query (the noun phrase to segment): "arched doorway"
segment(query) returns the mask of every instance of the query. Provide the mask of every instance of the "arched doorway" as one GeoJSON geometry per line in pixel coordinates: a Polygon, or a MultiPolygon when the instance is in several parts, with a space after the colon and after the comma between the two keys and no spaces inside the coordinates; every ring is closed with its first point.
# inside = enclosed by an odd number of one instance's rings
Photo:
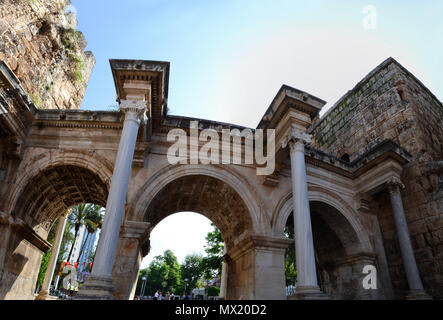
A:
{"type": "MultiPolygon", "coordinates": [[[[180,177],[166,185],[154,198],[150,203],[144,216],[144,221],[149,222],[152,228],[156,226],[161,220],[168,216],[177,212],[188,211],[197,212],[203,215],[213,222],[218,228],[222,234],[225,242],[227,252],[233,249],[237,243],[246,238],[252,231],[252,222],[247,208],[244,202],[235,190],[223,181],[209,176],[201,175],[191,175],[180,177]]],[[[227,298],[237,296],[238,291],[245,291],[248,286],[247,281],[238,283],[229,280],[230,277],[234,277],[237,272],[235,269],[228,266],[227,298]]]]}
{"type": "MultiPolygon", "coordinates": [[[[337,205],[332,205],[332,197],[328,197],[329,203],[323,201],[316,190],[310,194],[310,209],[318,282],[319,288],[332,299],[356,299],[377,298],[379,293],[377,290],[365,290],[362,285],[364,275],[362,271],[365,265],[377,265],[376,256],[369,244],[367,235],[359,227],[359,221],[348,211],[344,213],[339,210],[337,205]]],[[[279,214],[274,217],[274,232],[284,234],[285,229],[293,228],[292,198],[288,196],[280,207],[279,214]]]]}
{"type": "Polygon", "coordinates": [[[220,297],[221,279],[223,267],[222,261],[224,242],[221,233],[211,220],[200,214],[193,212],[178,212],[163,219],[150,231],[150,253],[142,260],[135,295],[153,298],[157,291],[173,294],[174,298],[186,296],[190,298],[196,298],[196,291],[200,294],[203,287],[204,293],[203,297],[220,297]]]}
{"type": "Polygon", "coordinates": [[[0,299],[32,299],[42,257],[45,252],[50,249],[50,245],[46,240],[54,222],[71,207],[78,204],[89,203],[105,206],[108,192],[108,187],[98,174],[87,168],[78,165],[54,164],[41,169],[31,177],[22,180],[20,184],[22,188],[12,195],[13,200],[11,214],[11,218],[14,222],[8,226],[2,226],[7,241],[3,264],[3,271],[0,280],[1,284],[0,299]]]}
{"type": "MultiPolygon", "coordinates": [[[[254,188],[250,187],[246,181],[233,170],[212,166],[182,165],[167,167],[150,177],[134,198],[132,204],[126,213],[125,224],[129,221],[139,224],[143,223],[148,224],[150,230],[164,218],[174,213],[186,211],[197,212],[205,216],[215,224],[222,233],[227,251],[225,258],[227,269],[226,299],[284,299],[284,269],[279,262],[284,262],[284,249],[288,244],[287,240],[281,238],[275,239],[271,236],[269,219],[262,211],[259,197],[254,194],[254,188]]],[[[121,279],[119,272],[113,272],[113,280],[120,299],[132,298],[135,286],[132,281],[130,289],[121,279]]],[[[117,252],[116,263],[123,266],[128,258],[117,252]]],[[[139,270],[134,268],[131,279],[135,280],[139,270]]],[[[147,254],[146,245],[138,250],[142,252],[142,257],[147,254]]],[[[124,240],[120,239],[120,248],[124,248],[124,240]]]]}

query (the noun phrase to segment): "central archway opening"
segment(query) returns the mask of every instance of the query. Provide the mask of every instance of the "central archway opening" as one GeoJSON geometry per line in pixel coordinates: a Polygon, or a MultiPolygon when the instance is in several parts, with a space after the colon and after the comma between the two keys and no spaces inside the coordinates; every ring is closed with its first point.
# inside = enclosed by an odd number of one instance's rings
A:
{"type": "MultiPolygon", "coordinates": [[[[252,234],[253,222],[248,208],[236,189],[238,185],[230,183],[206,174],[189,174],[172,179],[168,178],[169,182],[160,187],[147,202],[146,208],[143,217],[143,221],[150,224],[150,229],[153,233],[156,227],[161,221],[178,212],[196,212],[202,215],[212,222],[220,232],[227,252],[235,248],[237,244],[252,234]]],[[[226,286],[226,298],[235,298],[241,295],[237,292],[253,291],[252,285],[246,275],[247,271],[238,269],[236,262],[226,261],[226,279],[232,280],[242,272],[246,272],[244,276],[245,282],[226,281],[231,284],[226,286]],[[233,264],[233,268],[229,268],[229,264],[233,264]]],[[[193,225],[181,226],[192,232],[193,225]]],[[[163,237],[168,236],[169,232],[165,230],[163,237]]],[[[177,240],[187,242],[181,239],[177,240]]],[[[152,243],[151,247],[156,244],[152,243]]]]}
{"type": "Polygon", "coordinates": [[[168,300],[179,299],[219,299],[222,283],[222,269],[223,265],[222,258],[224,251],[224,239],[217,227],[207,218],[200,214],[192,212],[180,212],[167,216],[150,231],[150,247],[149,254],[142,260],[135,293],[137,299],[164,299],[168,300]]]}

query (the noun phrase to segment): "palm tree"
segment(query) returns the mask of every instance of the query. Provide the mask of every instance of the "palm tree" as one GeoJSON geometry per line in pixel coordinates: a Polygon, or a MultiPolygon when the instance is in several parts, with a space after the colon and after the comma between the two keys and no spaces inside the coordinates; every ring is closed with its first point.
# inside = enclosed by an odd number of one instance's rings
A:
{"type": "Polygon", "coordinates": [[[74,207],[73,206],[72,212],[69,216],[68,219],[69,223],[74,226],[74,240],[72,243],[70,251],[68,256],[67,261],[69,261],[75,244],[75,239],[77,239],[78,233],[81,226],[85,224],[85,219],[87,214],[89,210],[90,205],[86,204],[81,204],[74,207]]]}
{"type": "Polygon", "coordinates": [[[88,239],[89,235],[94,233],[99,229],[101,229],[103,221],[103,217],[102,213],[103,209],[101,206],[95,205],[91,205],[86,215],[85,220],[85,225],[87,232],[87,234],[81,248],[80,253],[77,259],[77,263],[80,260],[83,250],[88,239]]]}

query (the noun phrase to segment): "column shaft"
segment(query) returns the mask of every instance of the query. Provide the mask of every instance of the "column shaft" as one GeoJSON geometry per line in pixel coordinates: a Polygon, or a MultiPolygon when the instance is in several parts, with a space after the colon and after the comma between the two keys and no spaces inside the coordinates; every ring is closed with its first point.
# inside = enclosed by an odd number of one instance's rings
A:
{"type": "Polygon", "coordinates": [[[106,278],[111,278],[113,265],[115,257],[121,223],[123,215],[130,174],[137,136],[140,121],[134,111],[126,111],[125,120],[123,126],[123,130],[115,163],[114,170],[106,207],[106,211],[92,271],[90,276],[98,276],[106,278]]]}
{"type": "Polygon", "coordinates": [[[49,295],[49,289],[56,265],[57,259],[59,252],[60,246],[63,238],[64,230],[66,225],[67,215],[64,215],[60,217],[56,232],[55,238],[47,268],[43,284],[40,292],[36,300],[45,300],[49,295]]]}
{"type": "Polygon", "coordinates": [[[103,224],[92,269],[91,274],[76,296],[76,299],[115,299],[114,288],[112,281],[112,274],[123,215],[133,158],[134,154],[138,131],[141,120],[140,118],[146,109],[146,101],[134,100],[122,100],[120,106],[121,111],[125,112],[125,118],[116,159],[114,166],[114,170],[106,206],[106,210],[103,224]]]}
{"type": "Polygon", "coordinates": [[[308,193],[305,162],[304,151],[304,143],[299,140],[292,143],[290,152],[293,196],[293,202],[295,233],[296,257],[298,280],[298,287],[308,287],[314,289],[318,289],[313,241],[309,202],[308,193]]]}
{"type": "Polygon", "coordinates": [[[398,186],[390,189],[390,196],[394,219],[402,257],[410,290],[424,290],[416,262],[411,242],[407,224],[404,212],[400,190],[398,186]]]}

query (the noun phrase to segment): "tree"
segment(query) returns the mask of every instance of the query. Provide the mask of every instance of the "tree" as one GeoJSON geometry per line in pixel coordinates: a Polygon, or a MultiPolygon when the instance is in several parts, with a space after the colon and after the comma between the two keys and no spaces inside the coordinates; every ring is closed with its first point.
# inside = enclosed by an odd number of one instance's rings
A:
{"type": "MultiPolygon", "coordinates": [[[[177,294],[183,292],[183,282],[181,276],[181,268],[174,254],[170,250],[166,250],[163,255],[155,257],[145,272],[140,272],[138,281],[141,285],[141,276],[146,275],[147,279],[145,293],[147,295],[153,295],[158,289],[165,293],[168,292],[177,294]]],[[[140,287],[138,287],[139,291],[140,287]]]]}
{"type": "MultiPolygon", "coordinates": [[[[74,206],[71,213],[68,218],[69,224],[74,226],[74,239],[77,239],[78,233],[81,226],[84,225],[86,216],[90,205],[86,204],[79,204],[81,205],[74,206]]],[[[67,261],[69,261],[71,257],[75,242],[74,240],[67,258],[67,261]]]]}
{"type": "Polygon", "coordinates": [[[207,234],[206,239],[207,245],[206,243],[205,250],[207,256],[202,259],[201,270],[203,274],[204,278],[209,280],[215,277],[221,277],[222,263],[222,258],[224,250],[224,241],[221,233],[219,229],[212,223],[213,230],[207,234]]]}
{"type": "Polygon", "coordinates": [[[202,275],[201,267],[203,258],[201,255],[196,254],[192,254],[185,257],[183,264],[181,266],[181,275],[182,279],[186,282],[186,288],[184,294],[189,294],[193,289],[198,287],[198,282],[202,275]]]}
{"type": "Polygon", "coordinates": [[[208,287],[207,295],[210,297],[216,297],[220,295],[220,288],[215,286],[210,286],[212,287],[208,287]]]}
{"type": "MultiPolygon", "coordinates": [[[[285,271],[286,285],[288,286],[292,285],[293,286],[296,284],[297,280],[296,256],[295,251],[295,245],[293,244],[286,249],[285,254],[285,271]]],[[[290,239],[294,239],[294,224],[293,213],[288,218],[285,228],[284,233],[286,237],[290,239]]]]}
{"type": "Polygon", "coordinates": [[[80,254],[78,255],[77,262],[79,262],[79,261],[90,234],[92,234],[102,227],[103,219],[103,209],[101,206],[95,205],[91,205],[87,211],[84,221],[84,224],[86,227],[87,234],[84,241],[83,242],[80,250],[80,254]]]}

